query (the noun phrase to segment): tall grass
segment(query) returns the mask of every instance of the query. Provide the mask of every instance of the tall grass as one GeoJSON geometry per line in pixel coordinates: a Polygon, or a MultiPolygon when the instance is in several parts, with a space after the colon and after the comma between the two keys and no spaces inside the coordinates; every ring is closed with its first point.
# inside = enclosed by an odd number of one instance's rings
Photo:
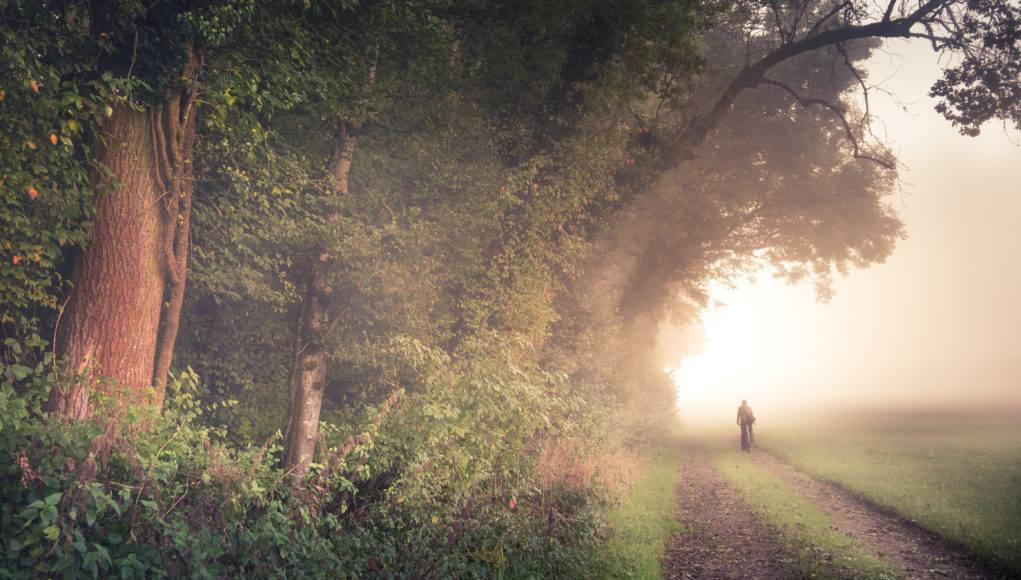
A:
{"type": "Polygon", "coordinates": [[[903,421],[897,424],[885,423],[761,431],[757,440],[759,444],[811,475],[836,482],[878,504],[889,507],[929,529],[963,544],[977,554],[1021,575],[1021,424],[938,424],[903,421]]]}

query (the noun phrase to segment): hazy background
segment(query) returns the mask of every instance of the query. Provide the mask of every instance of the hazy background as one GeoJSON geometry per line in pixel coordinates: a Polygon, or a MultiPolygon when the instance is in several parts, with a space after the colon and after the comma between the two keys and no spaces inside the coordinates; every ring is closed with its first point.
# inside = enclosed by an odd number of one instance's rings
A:
{"type": "Polygon", "coordinates": [[[702,353],[688,358],[674,374],[682,416],[689,420],[719,419],[732,421],[741,398],[747,398],[762,425],[794,413],[809,418],[822,414],[817,409],[834,407],[855,409],[902,408],[922,411],[991,409],[1021,413],[1021,194],[1021,150],[1016,132],[1007,135],[1001,125],[987,125],[979,138],[963,137],[933,109],[934,102],[925,95],[938,74],[937,57],[922,43],[899,42],[874,55],[869,82],[882,84],[892,95],[874,91],[869,104],[881,121],[873,129],[884,131],[902,163],[903,193],[892,200],[906,225],[909,238],[901,242],[885,264],[857,271],[837,282],[835,298],[828,304],[818,304],[810,286],[792,287],[764,276],[735,290],[714,291],[715,300],[726,305],[707,313],[704,320],[709,342],[702,353]]]}

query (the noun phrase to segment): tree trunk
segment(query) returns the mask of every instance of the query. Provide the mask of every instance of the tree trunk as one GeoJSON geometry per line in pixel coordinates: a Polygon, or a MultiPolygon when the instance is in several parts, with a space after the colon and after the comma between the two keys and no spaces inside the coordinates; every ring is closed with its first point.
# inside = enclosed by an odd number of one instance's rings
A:
{"type": "MultiPolygon", "coordinates": [[[[306,288],[306,294],[296,340],[297,349],[291,376],[285,439],[284,469],[292,476],[293,484],[297,487],[310,470],[318,435],[318,426],[327,373],[325,339],[337,320],[331,321],[327,302],[333,291],[330,280],[324,271],[331,258],[325,251],[319,250],[319,261],[313,263],[306,288]]],[[[333,183],[332,196],[341,198],[349,193],[349,174],[356,141],[352,122],[340,120],[331,156],[326,169],[326,175],[333,183]]],[[[376,65],[378,58],[378,47],[372,47],[369,75],[363,90],[366,95],[375,82],[376,65]]],[[[330,223],[341,218],[340,213],[332,213],[326,218],[330,223]]]]}
{"type": "MultiPolygon", "coordinates": [[[[319,420],[327,369],[324,342],[325,336],[331,324],[327,301],[333,289],[323,269],[330,256],[320,251],[320,264],[314,264],[307,287],[298,333],[298,351],[296,355],[290,388],[284,467],[291,475],[296,485],[308,474],[315,450],[319,420]]],[[[327,171],[329,177],[334,183],[333,196],[343,196],[348,194],[348,179],[355,142],[348,124],[341,122],[337,140],[327,171]]],[[[331,214],[327,219],[333,221],[341,216],[331,214]]]]}
{"type": "Polygon", "coordinates": [[[314,290],[317,275],[313,274],[307,294],[299,329],[299,336],[305,343],[296,357],[289,398],[284,467],[291,475],[296,485],[308,474],[314,455],[318,433],[318,426],[326,378],[326,353],[320,340],[329,318],[320,296],[321,291],[314,290]]]}
{"type": "Polygon", "coordinates": [[[65,390],[55,391],[48,402],[47,409],[77,419],[86,419],[91,411],[89,398],[93,388],[101,392],[116,392],[122,388],[128,403],[152,403],[150,384],[165,281],[162,259],[166,226],[158,200],[162,192],[156,172],[157,163],[149,114],[133,110],[124,103],[115,103],[111,115],[101,126],[102,135],[93,145],[98,160],[112,172],[112,176],[96,175],[91,181],[107,189],[98,195],[92,235],[93,245],[84,252],[80,277],[76,282],[56,338],[55,351],[58,356],[67,356],[79,379],[65,390]],[[92,384],[99,375],[116,379],[117,385],[92,384]]]}
{"type": "MultiPolygon", "coordinates": [[[[155,390],[155,404],[162,408],[169,371],[172,361],[184,298],[189,248],[190,215],[193,190],[195,125],[197,90],[193,87],[188,90],[176,92],[162,110],[154,112],[152,124],[156,141],[161,183],[168,195],[164,203],[167,226],[163,243],[163,263],[170,284],[166,315],[156,356],[155,371],[152,379],[155,390]]],[[[198,70],[198,59],[191,52],[182,77],[186,81],[193,81],[198,70]]]]}
{"type": "Polygon", "coordinates": [[[58,356],[67,356],[77,377],[71,386],[54,392],[47,404],[48,410],[77,419],[87,418],[91,411],[89,400],[92,391],[113,394],[129,405],[150,404],[161,408],[184,294],[192,191],[192,150],[195,137],[194,107],[197,96],[194,82],[199,60],[191,53],[181,78],[192,87],[173,89],[166,104],[146,112],[135,111],[122,102],[113,103],[111,116],[102,125],[93,146],[97,158],[111,173],[95,173],[90,181],[99,186],[91,247],[84,252],[80,271],[56,338],[55,351],[58,356]],[[170,283],[166,319],[156,358],[164,292],[170,283]],[[100,376],[117,380],[115,387],[95,383],[100,376]]]}

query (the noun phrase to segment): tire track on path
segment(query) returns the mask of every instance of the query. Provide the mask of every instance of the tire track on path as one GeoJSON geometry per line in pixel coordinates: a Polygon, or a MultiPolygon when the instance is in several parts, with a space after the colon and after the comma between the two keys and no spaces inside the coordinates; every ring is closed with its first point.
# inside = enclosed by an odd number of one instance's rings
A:
{"type": "Polygon", "coordinates": [[[680,445],[681,458],[679,481],[675,491],[677,500],[676,515],[684,530],[672,538],[667,544],[662,561],[664,576],[667,580],[688,579],[734,579],[763,580],[790,577],[780,559],[781,549],[775,538],[775,531],[758,523],[738,493],[724,481],[714,469],[701,443],[687,436],[680,445]]]}
{"type": "Polygon", "coordinates": [[[899,566],[910,579],[927,580],[931,579],[974,580],[1003,578],[1004,576],[986,566],[954,544],[895,515],[870,503],[835,484],[816,480],[797,471],[772,454],[754,448],[748,456],[755,465],[786,483],[822,511],[829,515],[834,527],[844,534],[859,539],[874,556],[899,566]]]}

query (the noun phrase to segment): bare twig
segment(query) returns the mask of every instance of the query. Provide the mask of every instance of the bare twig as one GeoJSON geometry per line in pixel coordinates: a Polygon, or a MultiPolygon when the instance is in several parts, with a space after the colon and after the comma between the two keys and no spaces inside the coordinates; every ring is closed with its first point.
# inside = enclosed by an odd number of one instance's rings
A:
{"type": "Polygon", "coordinates": [[[190,479],[185,478],[185,490],[183,494],[177,498],[169,508],[164,512],[162,517],[165,518],[170,512],[174,510],[179,503],[187,496],[190,488],[190,479]]]}

